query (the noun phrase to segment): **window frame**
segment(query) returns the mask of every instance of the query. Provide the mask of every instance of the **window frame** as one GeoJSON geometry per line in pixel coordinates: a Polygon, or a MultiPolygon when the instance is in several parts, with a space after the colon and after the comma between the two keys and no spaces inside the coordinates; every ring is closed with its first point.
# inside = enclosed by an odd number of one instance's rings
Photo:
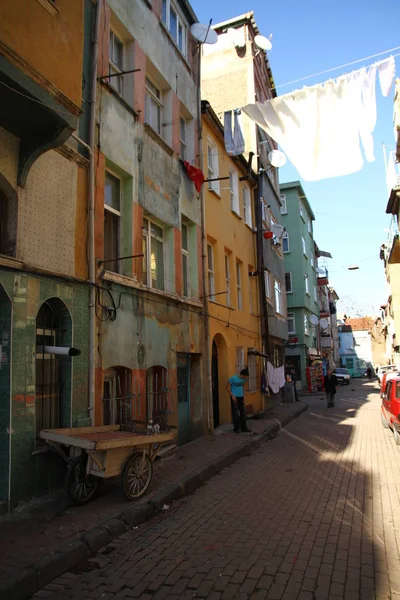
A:
{"type": "Polygon", "coordinates": [[[161,137],[163,137],[163,123],[162,125],[163,117],[163,112],[164,108],[163,101],[163,90],[146,74],[145,83],[145,124],[147,125],[161,137]],[[156,110],[158,110],[157,121],[160,121],[155,128],[152,120],[152,113],[149,119],[149,102],[151,102],[151,107],[156,106],[156,110]],[[159,92],[159,96],[153,91],[159,92]],[[154,90],[150,87],[152,86],[154,90]]]}
{"type": "Polygon", "coordinates": [[[228,307],[232,307],[231,285],[231,280],[230,259],[230,255],[226,253],[225,253],[224,257],[225,265],[225,269],[226,291],[226,303],[228,307]]]}
{"type": "MultiPolygon", "coordinates": [[[[207,179],[213,179],[219,177],[219,170],[218,151],[217,147],[209,137],[207,143],[207,179]]],[[[220,196],[220,181],[208,181],[208,189],[213,192],[220,196]]]]}
{"type": "Polygon", "coordinates": [[[308,316],[309,315],[305,314],[303,316],[304,336],[305,335],[309,336],[310,334],[309,325],[308,316]]]}
{"type": "Polygon", "coordinates": [[[308,231],[311,236],[312,236],[312,222],[310,218],[308,221],[308,231]]]}
{"type": "MultiPolygon", "coordinates": [[[[161,225],[152,219],[148,214],[143,217],[143,225],[142,229],[143,237],[143,241],[146,245],[146,250],[143,257],[143,265],[146,261],[146,269],[143,269],[143,273],[146,273],[146,280],[143,284],[152,289],[156,289],[161,291],[165,291],[165,285],[166,281],[165,272],[166,263],[165,258],[165,228],[161,225]],[[162,265],[162,287],[159,287],[153,284],[151,258],[151,245],[152,239],[162,243],[162,256],[163,260],[162,265]],[[152,233],[151,226],[153,225],[162,231],[162,238],[152,233]],[[145,221],[147,221],[147,226],[146,228],[145,221]]],[[[157,269],[156,271],[156,282],[157,280],[157,269]]]]}
{"type": "Polygon", "coordinates": [[[307,256],[307,250],[306,241],[303,235],[302,238],[302,244],[303,254],[306,258],[307,256]]]}
{"type": "Polygon", "coordinates": [[[238,260],[236,260],[236,275],[237,297],[237,306],[238,310],[242,310],[243,308],[243,303],[242,282],[242,263],[238,260]]]}
{"type": "Polygon", "coordinates": [[[288,312],[287,314],[288,334],[291,335],[292,335],[296,334],[296,330],[295,313],[293,312],[288,312]],[[291,322],[293,323],[293,327],[291,328],[289,327],[289,323],[291,322]]]}
{"type": "Polygon", "coordinates": [[[180,12],[175,3],[170,0],[162,0],[161,11],[161,21],[167,30],[175,45],[185,59],[187,58],[188,48],[188,26],[181,17],[180,12]],[[171,6],[176,16],[176,33],[175,37],[171,29],[171,6]],[[182,30],[182,43],[180,46],[180,27],[182,30]],[[164,6],[165,8],[165,16],[164,13],[164,6]]]}
{"type": "Polygon", "coordinates": [[[273,301],[272,287],[271,284],[271,274],[266,268],[264,271],[265,291],[266,297],[268,300],[273,301]]]}
{"type": "Polygon", "coordinates": [[[252,230],[253,226],[251,193],[248,187],[244,185],[242,194],[243,200],[243,211],[244,221],[252,230]]]}
{"type": "Polygon", "coordinates": [[[280,203],[281,201],[280,213],[281,215],[285,215],[288,214],[287,211],[287,201],[286,194],[280,194],[280,203]]]}
{"type": "Polygon", "coordinates": [[[119,260],[121,253],[122,208],[123,201],[122,188],[122,179],[110,169],[106,168],[105,170],[104,203],[104,212],[103,235],[103,258],[108,261],[115,257],[108,257],[104,255],[105,251],[105,242],[106,238],[105,233],[106,211],[113,216],[118,218],[117,225],[117,229],[115,233],[116,237],[116,251],[117,253],[115,263],[116,263],[115,270],[113,267],[112,269],[113,263],[112,261],[106,263],[107,267],[107,270],[116,273],[120,273],[121,269],[121,264],[119,260]],[[118,196],[119,210],[105,203],[105,198],[106,182],[107,176],[118,182],[118,196]]]}
{"type": "Polygon", "coordinates": [[[305,221],[304,214],[304,210],[303,205],[301,200],[299,200],[300,213],[300,217],[301,217],[303,221],[305,221]]]}
{"type": "Polygon", "coordinates": [[[180,118],[180,158],[183,160],[187,160],[187,122],[185,118],[181,115],[180,118]],[[182,138],[182,125],[184,126],[183,128],[184,132],[184,136],[182,138]]]}
{"type": "MultiPolygon", "coordinates": [[[[123,41],[111,26],[109,30],[108,67],[109,75],[124,72],[124,60],[125,46],[123,41]],[[114,42],[116,40],[120,44],[121,48],[121,58],[122,64],[120,65],[117,64],[114,59],[114,42]]],[[[118,94],[122,97],[124,97],[125,86],[124,85],[124,75],[121,76],[109,78],[108,82],[118,94]]]]}
{"type": "Polygon", "coordinates": [[[309,279],[308,274],[305,274],[304,278],[305,284],[305,290],[307,295],[310,296],[309,287],[309,279]]]}
{"type": "Polygon", "coordinates": [[[275,312],[280,315],[284,317],[284,307],[282,291],[282,285],[279,281],[274,278],[274,290],[275,308],[275,312]]]}
{"type": "Polygon", "coordinates": [[[286,293],[288,294],[292,294],[293,292],[292,277],[292,273],[290,272],[285,272],[285,283],[286,293]],[[289,276],[290,285],[290,289],[288,289],[287,284],[286,286],[287,280],[287,276],[289,276]]]}
{"type": "Polygon", "coordinates": [[[290,248],[289,233],[286,231],[285,231],[282,236],[282,250],[284,254],[290,253],[290,248]],[[287,248],[285,251],[285,239],[286,241],[287,248]]]}
{"type": "Polygon", "coordinates": [[[207,245],[207,271],[208,289],[208,293],[210,300],[215,301],[215,269],[214,250],[214,245],[208,242],[207,245]],[[211,262],[210,260],[211,257],[211,262]]]}
{"type": "Polygon", "coordinates": [[[185,222],[181,222],[181,233],[182,245],[181,243],[182,251],[182,290],[183,296],[189,298],[191,295],[190,291],[189,262],[189,225],[185,222]],[[187,248],[185,248],[183,243],[184,239],[183,233],[184,227],[186,230],[186,234],[187,248]],[[185,288],[185,270],[186,272],[186,291],[185,288]],[[185,266],[185,257],[186,259],[186,269],[185,266]]]}
{"type": "Polygon", "coordinates": [[[239,181],[238,174],[236,170],[230,167],[229,172],[229,181],[230,201],[231,211],[235,213],[236,215],[240,216],[240,211],[239,188],[239,181]]]}

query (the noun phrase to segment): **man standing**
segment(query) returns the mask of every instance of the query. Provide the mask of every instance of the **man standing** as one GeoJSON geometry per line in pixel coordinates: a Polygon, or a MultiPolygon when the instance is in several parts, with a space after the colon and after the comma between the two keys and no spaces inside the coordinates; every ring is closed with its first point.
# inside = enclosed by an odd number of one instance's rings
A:
{"type": "Polygon", "coordinates": [[[247,428],[244,398],[244,384],[249,375],[249,370],[246,368],[241,370],[239,375],[234,375],[227,381],[226,389],[230,395],[231,399],[231,404],[233,424],[235,433],[246,432],[251,432],[251,430],[247,428]]]}
{"type": "Polygon", "coordinates": [[[336,389],[338,385],[338,381],[336,375],[332,373],[332,369],[328,369],[327,375],[324,378],[324,387],[326,392],[327,404],[328,409],[335,406],[335,399],[336,389]]]}

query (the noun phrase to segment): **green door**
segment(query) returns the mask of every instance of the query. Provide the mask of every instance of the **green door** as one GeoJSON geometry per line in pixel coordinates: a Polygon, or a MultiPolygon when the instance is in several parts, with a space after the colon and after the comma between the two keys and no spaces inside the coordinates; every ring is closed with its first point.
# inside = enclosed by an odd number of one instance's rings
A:
{"type": "Polygon", "coordinates": [[[189,441],[190,437],[190,354],[177,354],[177,392],[178,414],[178,443],[183,444],[189,441]]]}

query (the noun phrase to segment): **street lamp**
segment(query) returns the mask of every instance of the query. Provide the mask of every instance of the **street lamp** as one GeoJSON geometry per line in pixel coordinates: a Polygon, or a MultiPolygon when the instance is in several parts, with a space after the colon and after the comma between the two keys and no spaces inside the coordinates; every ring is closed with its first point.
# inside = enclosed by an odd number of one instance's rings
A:
{"type": "Polygon", "coordinates": [[[348,268],[349,272],[350,271],[358,270],[359,268],[359,266],[354,264],[352,266],[351,264],[348,268]]]}

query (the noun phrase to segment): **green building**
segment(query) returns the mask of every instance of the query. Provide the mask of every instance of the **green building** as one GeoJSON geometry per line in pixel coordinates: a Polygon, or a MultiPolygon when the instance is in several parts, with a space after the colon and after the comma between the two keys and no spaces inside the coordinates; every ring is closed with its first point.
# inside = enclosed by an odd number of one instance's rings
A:
{"type": "Polygon", "coordinates": [[[317,325],[313,325],[313,321],[318,324],[319,312],[315,248],[313,233],[313,223],[315,217],[300,182],[295,181],[280,185],[281,197],[281,222],[286,230],[282,239],[285,268],[285,278],[287,305],[287,316],[289,340],[286,349],[286,364],[293,366],[296,370],[298,386],[304,389],[307,385],[306,368],[311,365],[312,361],[319,358],[317,325]]]}

